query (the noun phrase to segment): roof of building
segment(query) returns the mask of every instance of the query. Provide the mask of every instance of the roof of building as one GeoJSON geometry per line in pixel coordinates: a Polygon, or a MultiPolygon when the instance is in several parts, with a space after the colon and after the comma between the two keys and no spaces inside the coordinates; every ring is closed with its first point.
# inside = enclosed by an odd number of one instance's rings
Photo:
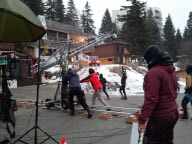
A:
{"type": "Polygon", "coordinates": [[[85,37],[93,36],[93,34],[84,33],[81,28],[82,27],[77,27],[64,24],[59,22],[53,21],[46,19],[46,24],[48,29],[55,31],[63,32],[67,33],[74,34],[82,36],[87,36],[85,37]]]}

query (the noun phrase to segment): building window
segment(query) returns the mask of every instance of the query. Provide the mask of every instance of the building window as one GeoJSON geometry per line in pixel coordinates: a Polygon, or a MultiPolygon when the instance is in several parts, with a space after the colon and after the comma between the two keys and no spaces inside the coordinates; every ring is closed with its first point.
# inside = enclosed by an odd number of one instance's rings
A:
{"type": "Polygon", "coordinates": [[[116,51],[119,51],[119,47],[118,48],[117,46],[116,51]]]}

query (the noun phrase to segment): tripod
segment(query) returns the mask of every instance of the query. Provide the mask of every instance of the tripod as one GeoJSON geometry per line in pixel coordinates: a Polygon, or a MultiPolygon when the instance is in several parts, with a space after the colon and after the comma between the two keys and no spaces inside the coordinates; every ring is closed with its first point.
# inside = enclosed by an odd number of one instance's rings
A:
{"type": "Polygon", "coordinates": [[[58,142],[52,137],[38,126],[38,108],[39,94],[39,90],[41,82],[40,77],[40,49],[41,43],[39,39],[39,49],[38,60],[37,75],[37,87],[36,100],[36,104],[35,102],[36,109],[35,122],[35,126],[34,126],[20,137],[15,141],[12,143],[14,144],[19,141],[26,144],[29,144],[21,140],[23,137],[33,130],[35,130],[34,141],[35,139],[34,144],[38,144],[37,135],[37,129],[38,129],[46,135],[49,137],[47,138],[40,143],[43,143],[50,138],[51,139],[56,143],[59,144],[59,142],[58,142]]]}

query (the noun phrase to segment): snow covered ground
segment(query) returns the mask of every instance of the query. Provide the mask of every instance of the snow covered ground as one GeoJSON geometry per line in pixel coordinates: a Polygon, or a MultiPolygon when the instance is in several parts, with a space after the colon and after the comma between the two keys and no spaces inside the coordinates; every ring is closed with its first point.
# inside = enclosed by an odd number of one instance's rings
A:
{"type": "MultiPolygon", "coordinates": [[[[146,68],[140,66],[138,72],[130,67],[126,67],[127,78],[126,83],[126,90],[127,96],[137,96],[142,95],[144,94],[143,87],[143,80],[145,73],[143,74],[140,72],[143,71],[147,72],[146,68]]],[[[121,83],[121,77],[118,73],[112,72],[111,73],[112,69],[117,68],[119,67],[121,70],[121,65],[117,64],[113,64],[115,65],[102,65],[98,67],[91,67],[92,68],[97,72],[102,73],[104,77],[105,77],[107,81],[113,84],[116,82],[119,84],[121,83]]],[[[85,77],[89,75],[88,70],[90,67],[86,67],[82,69],[78,72],[80,79],[86,78],[85,77]]],[[[91,94],[93,91],[92,87],[91,87],[90,83],[81,83],[81,86],[84,91],[91,94]]],[[[108,92],[111,97],[120,97],[119,88],[115,89],[117,90],[108,89],[108,92]]],[[[180,93],[183,93],[184,91],[185,82],[179,81],[180,87],[180,93]]],[[[49,79],[44,82],[50,83],[53,83],[58,81],[60,79],[56,79],[54,76],[52,79],[49,79]]],[[[47,71],[52,72],[57,71],[59,70],[58,65],[56,68],[52,68],[47,70],[47,71]]]]}
{"type": "MultiPolygon", "coordinates": [[[[142,94],[144,93],[143,88],[143,77],[144,75],[137,72],[131,68],[130,67],[126,67],[129,68],[126,70],[127,74],[126,87],[126,91],[127,95],[137,95],[142,94]]],[[[102,73],[104,77],[105,77],[107,81],[112,83],[117,82],[119,84],[121,84],[121,76],[116,73],[110,72],[110,69],[113,69],[115,67],[119,67],[119,65],[103,65],[99,67],[91,67],[97,72],[102,73]]],[[[84,68],[78,73],[81,79],[87,76],[88,74],[88,68],[84,68]]],[[[115,96],[120,94],[118,89],[115,91],[111,91],[109,88],[108,92],[110,96],[115,95],[115,96]]],[[[91,84],[83,83],[82,84],[81,83],[83,89],[84,88],[86,90],[88,89],[87,86],[91,84]]]]}

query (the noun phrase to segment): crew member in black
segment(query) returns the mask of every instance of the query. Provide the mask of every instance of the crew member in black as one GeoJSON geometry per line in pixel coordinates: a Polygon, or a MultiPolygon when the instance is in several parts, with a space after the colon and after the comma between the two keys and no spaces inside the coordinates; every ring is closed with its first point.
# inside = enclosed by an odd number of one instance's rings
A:
{"type": "Polygon", "coordinates": [[[106,94],[108,101],[110,98],[106,90],[106,85],[107,81],[103,76],[103,74],[100,74],[99,78],[101,83],[103,87],[102,91],[103,89],[103,92],[106,94]]]}
{"type": "Polygon", "coordinates": [[[127,77],[126,72],[122,67],[122,75],[121,82],[121,86],[119,90],[120,93],[122,97],[120,98],[126,100],[127,100],[126,91],[125,93],[126,81],[127,77]],[[123,94],[122,93],[123,90],[123,94]],[[124,96],[122,95],[124,94],[124,96]]]}
{"type": "Polygon", "coordinates": [[[75,71],[70,68],[69,67],[66,77],[64,78],[64,82],[65,86],[69,81],[69,90],[70,88],[69,95],[69,103],[71,111],[70,115],[73,116],[75,116],[75,112],[74,103],[73,99],[75,95],[77,96],[78,100],[83,107],[85,111],[86,109],[88,113],[87,118],[91,118],[92,116],[92,115],[87,104],[85,100],[81,94],[81,90],[79,76],[75,71]]]}

